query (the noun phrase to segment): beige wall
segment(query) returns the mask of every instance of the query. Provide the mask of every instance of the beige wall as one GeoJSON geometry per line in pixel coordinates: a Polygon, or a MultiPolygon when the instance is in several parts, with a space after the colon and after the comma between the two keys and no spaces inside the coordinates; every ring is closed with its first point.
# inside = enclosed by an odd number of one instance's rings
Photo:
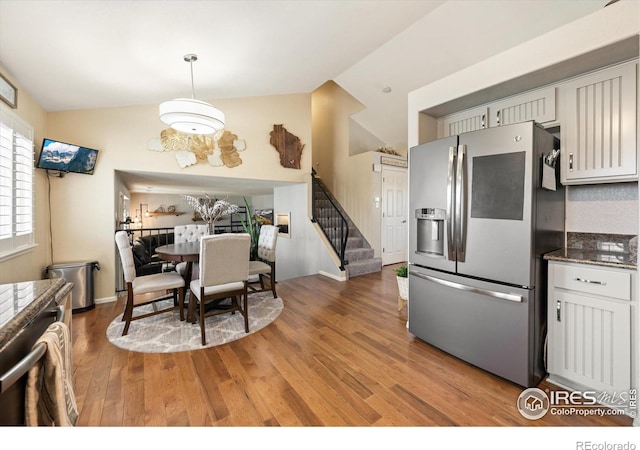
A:
{"type": "Polygon", "coordinates": [[[373,211],[369,200],[372,196],[371,174],[371,153],[361,153],[350,157],[350,116],[362,109],[362,105],[333,81],[328,81],[312,93],[313,129],[313,165],[319,176],[368,241],[372,238],[371,224],[373,211]]]}
{"type": "MultiPolygon", "coordinates": [[[[246,178],[298,182],[305,182],[311,170],[311,102],[309,94],[296,94],[240,99],[227,99],[212,102],[226,113],[227,129],[246,141],[248,147],[241,155],[244,164],[235,168],[214,167],[204,163],[182,169],[177,165],[174,152],[155,152],[147,149],[149,140],[158,138],[164,126],[158,118],[158,105],[40,114],[38,153],[42,135],[52,138],[100,150],[95,173],[91,175],[71,174],[51,179],[51,191],[53,243],[53,260],[57,263],[62,262],[98,260],[102,269],[96,273],[95,294],[96,302],[112,299],[114,295],[115,259],[113,238],[120,181],[115,176],[115,170],[191,174],[204,176],[246,178]],[[279,155],[269,143],[269,134],[274,124],[282,124],[305,143],[300,170],[283,168],[279,163],[279,155]]],[[[41,272],[49,262],[42,244],[37,251],[22,258],[28,271],[19,272],[13,269],[13,263],[2,263],[11,270],[1,271],[7,282],[41,277],[41,272]]],[[[46,203],[46,185],[43,171],[38,171],[36,183],[38,205],[46,203]]],[[[49,226],[41,220],[43,215],[37,207],[36,228],[46,230],[49,226]]],[[[38,242],[47,242],[45,237],[39,232],[38,242]]]]}
{"type": "Polygon", "coordinates": [[[382,257],[382,236],[381,232],[382,220],[381,201],[377,205],[374,198],[382,196],[382,181],[381,172],[374,172],[373,165],[380,163],[380,154],[375,150],[384,143],[353,121],[350,116],[362,109],[362,105],[338,85],[330,80],[312,93],[313,129],[313,165],[319,176],[344,209],[373,249],[375,257],[382,257]]]}
{"type": "Polygon", "coordinates": [[[349,155],[349,136],[350,116],[363,109],[363,105],[354,98],[333,81],[328,81],[318,88],[312,93],[313,136],[313,165],[319,176],[337,199],[341,202],[344,195],[346,186],[342,180],[346,179],[349,171],[348,159],[349,155]]]}
{"type": "MultiPolygon", "coordinates": [[[[49,208],[47,198],[47,185],[45,172],[37,170],[35,174],[35,240],[38,246],[23,254],[0,261],[0,283],[10,283],[44,278],[44,270],[51,262],[49,248],[49,229],[48,224],[49,208]]],[[[21,87],[19,83],[9,75],[5,69],[0,66],[0,70],[18,90],[18,108],[12,111],[33,127],[34,131],[34,145],[37,150],[41,145],[47,123],[47,114],[21,87]]],[[[36,150],[35,155],[39,155],[36,150]]]]}

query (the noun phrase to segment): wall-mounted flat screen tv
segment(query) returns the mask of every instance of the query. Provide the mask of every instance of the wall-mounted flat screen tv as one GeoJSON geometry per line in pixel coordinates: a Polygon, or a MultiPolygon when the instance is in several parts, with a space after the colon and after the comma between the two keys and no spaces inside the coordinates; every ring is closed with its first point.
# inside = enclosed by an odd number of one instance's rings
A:
{"type": "Polygon", "coordinates": [[[38,168],[58,171],[63,172],[69,172],[85,174],[93,174],[97,160],[98,150],[88,148],[55,140],[44,138],[42,148],[37,164],[38,168]]]}

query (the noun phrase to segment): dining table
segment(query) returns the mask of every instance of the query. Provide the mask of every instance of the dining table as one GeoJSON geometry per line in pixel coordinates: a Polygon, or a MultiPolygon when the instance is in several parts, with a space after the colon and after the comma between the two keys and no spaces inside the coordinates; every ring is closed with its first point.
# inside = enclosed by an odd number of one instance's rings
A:
{"type": "MultiPolygon", "coordinates": [[[[186,263],[184,275],[186,289],[185,290],[185,299],[189,291],[189,287],[192,277],[193,263],[199,261],[200,247],[200,241],[192,242],[177,243],[160,246],[155,249],[157,256],[164,260],[177,263],[182,262],[186,263]]],[[[196,323],[195,314],[195,309],[192,301],[189,298],[187,312],[187,322],[196,323]]]]}

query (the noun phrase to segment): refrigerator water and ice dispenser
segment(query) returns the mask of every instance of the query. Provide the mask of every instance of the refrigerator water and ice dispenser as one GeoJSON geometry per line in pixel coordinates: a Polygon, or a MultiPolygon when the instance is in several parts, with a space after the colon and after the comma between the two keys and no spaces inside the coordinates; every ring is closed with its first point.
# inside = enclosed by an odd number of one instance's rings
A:
{"type": "Polygon", "coordinates": [[[417,220],[417,247],[416,252],[425,254],[431,256],[444,256],[444,241],[445,237],[444,232],[444,227],[446,216],[446,210],[437,208],[420,208],[415,210],[415,216],[417,220]]]}

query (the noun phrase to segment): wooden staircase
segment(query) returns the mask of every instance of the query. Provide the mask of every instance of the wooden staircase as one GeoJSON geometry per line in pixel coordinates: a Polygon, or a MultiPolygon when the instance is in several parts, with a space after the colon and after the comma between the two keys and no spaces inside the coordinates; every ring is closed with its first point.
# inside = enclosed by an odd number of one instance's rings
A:
{"type": "Polygon", "coordinates": [[[343,268],[346,272],[347,278],[382,271],[382,259],[374,256],[374,251],[341,206],[318,178],[314,178],[314,183],[319,183],[323,190],[314,188],[313,194],[314,198],[314,220],[321,228],[331,243],[336,253],[343,261],[343,268]],[[346,243],[344,247],[344,255],[341,255],[342,239],[346,233],[346,243]],[[346,222],[348,233],[340,230],[344,227],[343,218],[346,222]]]}

